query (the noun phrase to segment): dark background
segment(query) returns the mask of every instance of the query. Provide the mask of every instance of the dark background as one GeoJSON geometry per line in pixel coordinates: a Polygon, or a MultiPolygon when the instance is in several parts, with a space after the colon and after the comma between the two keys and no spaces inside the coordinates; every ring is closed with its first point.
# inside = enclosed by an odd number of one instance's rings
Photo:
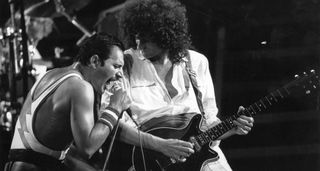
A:
{"type": "MultiPolygon", "coordinates": [[[[314,69],[319,73],[320,67],[320,0],[314,0],[185,0],[181,0],[187,6],[191,34],[194,47],[209,59],[211,72],[214,81],[220,117],[224,118],[236,112],[240,104],[247,107],[264,96],[294,79],[293,75],[314,69]]],[[[221,142],[221,146],[234,170],[313,170],[320,170],[320,117],[319,90],[308,95],[295,94],[264,111],[259,113],[255,118],[255,127],[248,136],[234,136],[221,142]]],[[[43,57],[47,60],[55,60],[54,53],[54,47],[60,47],[64,49],[63,56],[72,58],[76,53],[78,49],[76,42],[82,37],[83,33],[62,16],[54,17],[55,29],[48,37],[40,41],[38,48],[43,57]]],[[[112,19],[113,13],[98,17],[102,12],[124,2],[120,0],[92,0],[82,8],[73,11],[78,20],[90,31],[104,29],[114,33],[117,27],[112,19]]],[[[6,157],[8,147],[10,143],[10,133],[2,131],[0,138],[0,157],[2,164],[6,157]]],[[[0,23],[2,28],[9,16],[9,9],[7,0],[0,0],[0,23]]]]}

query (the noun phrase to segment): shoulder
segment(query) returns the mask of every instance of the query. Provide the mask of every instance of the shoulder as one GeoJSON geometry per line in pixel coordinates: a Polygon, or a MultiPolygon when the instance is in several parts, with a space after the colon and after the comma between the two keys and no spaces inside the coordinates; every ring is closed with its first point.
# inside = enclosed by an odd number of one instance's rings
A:
{"type": "Polygon", "coordinates": [[[79,73],[72,72],[69,71],[65,68],[58,68],[51,70],[46,73],[34,86],[33,98],[37,98],[38,96],[46,91],[50,91],[50,89],[55,89],[58,87],[64,87],[61,85],[64,85],[69,79],[73,77],[78,79],[81,80],[82,78],[79,73]]]}
{"type": "Polygon", "coordinates": [[[60,79],[64,77],[64,79],[62,83],[63,87],[65,87],[70,93],[75,92],[86,92],[92,90],[94,90],[93,89],[90,83],[83,79],[81,75],[78,71],[72,70],[68,70],[61,74],[58,79],[60,79]]]}
{"type": "Polygon", "coordinates": [[[143,56],[141,54],[139,50],[136,50],[131,48],[129,49],[128,49],[124,51],[125,57],[125,58],[129,58],[134,61],[138,60],[138,59],[142,60],[143,58],[143,56]]]}
{"type": "Polygon", "coordinates": [[[83,96],[83,95],[86,96],[88,95],[89,96],[93,95],[94,91],[92,85],[88,82],[78,77],[70,77],[70,78],[66,80],[64,84],[65,86],[67,91],[72,95],[83,96]]]}
{"type": "Polygon", "coordinates": [[[199,66],[208,65],[208,60],[206,56],[201,53],[198,52],[193,50],[188,50],[192,66],[195,67],[199,66]]]}
{"type": "Polygon", "coordinates": [[[59,88],[57,93],[56,91],[56,97],[58,97],[62,99],[64,99],[64,98],[72,104],[77,106],[81,105],[84,106],[93,104],[95,96],[94,91],[94,90],[91,84],[85,80],[81,79],[77,77],[70,77],[62,83],[62,84],[59,88]]]}
{"type": "Polygon", "coordinates": [[[150,64],[145,59],[139,50],[129,49],[124,52],[125,56],[124,62],[125,61],[124,71],[130,71],[130,73],[134,72],[135,73],[145,72],[143,71],[147,68],[143,66],[146,66],[150,64]]]}
{"type": "Polygon", "coordinates": [[[64,72],[60,74],[54,79],[56,83],[59,79],[62,79],[62,81],[58,87],[57,88],[54,94],[55,97],[64,98],[72,98],[70,99],[77,98],[89,98],[89,100],[94,93],[92,85],[88,82],[82,78],[82,76],[78,72],[73,70],[69,70],[64,72]]]}

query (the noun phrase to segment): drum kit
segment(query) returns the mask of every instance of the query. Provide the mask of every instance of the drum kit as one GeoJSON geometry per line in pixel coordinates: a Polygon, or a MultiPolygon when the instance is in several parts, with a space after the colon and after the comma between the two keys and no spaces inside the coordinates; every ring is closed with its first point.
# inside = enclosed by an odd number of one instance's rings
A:
{"type": "MultiPolygon", "coordinates": [[[[36,69],[34,64],[37,60],[33,60],[36,54],[32,49],[33,44],[31,43],[26,27],[26,18],[48,18],[52,19],[56,17],[65,17],[84,34],[77,42],[78,46],[87,38],[95,34],[95,33],[88,30],[78,21],[76,17],[71,15],[73,11],[79,10],[87,5],[91,0],[30,0],[26,1],[22,0],[8,0],[10,9],[10,17],[5,28],[0,28],[0,126],[0,130],[12,131],[14,123],[19,113],[25,97],[36,79],[40,69],[36,69]],[[17,23],[17,18],[19,18],[19,23],[17,23]]],[[[44,72],[47,71],[45,67],[44,72]]]]}

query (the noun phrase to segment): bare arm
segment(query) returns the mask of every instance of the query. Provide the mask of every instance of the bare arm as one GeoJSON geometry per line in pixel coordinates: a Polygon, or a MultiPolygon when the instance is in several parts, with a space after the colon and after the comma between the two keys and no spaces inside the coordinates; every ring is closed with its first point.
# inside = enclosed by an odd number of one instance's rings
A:
{"type": "Polygon", "coordinates": [[[71,95],[71,126],[75,144],[82,156],[86,158],[90,158],[95,151],[101,146],[107,137],[109,135],[110,131],[108,126],[102,123],[94,123],[94,93],[93,89],[90,84],[82,80],[81,83],[75,81],[74,84],[69,85],[74,88],[70,91],[71,95]]]}
{"type": "Polygon", "coordinates": [[[74,139],[76,147],[83,157],[89,158],[97,151],[107,138],[113,127],[116,122],[118,116],[120,112],[128,107],[131,102],[126,100],[126,94],[122,86],[115,90],[114,95],[111,96],[111,101],[109,107],[103,111],[100,117],[96,123],[94,123],[94,92],[92,86],[88,83],[81,80],[81,82],[75,81],[71,84],[72,90],[70,90],[71,96],[71,126],[74,139]]]}

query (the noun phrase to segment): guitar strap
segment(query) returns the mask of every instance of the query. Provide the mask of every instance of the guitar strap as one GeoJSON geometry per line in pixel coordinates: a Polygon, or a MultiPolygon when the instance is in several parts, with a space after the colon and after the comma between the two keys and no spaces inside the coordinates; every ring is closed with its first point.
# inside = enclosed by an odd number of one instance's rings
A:
{"type": "MultiPolygon", "coordinates": [[[[200,111],[203,117],[205,113],[202,102],[202,94],[200,90],[199,89],[198,83],[196,77],[197,76],[195,71],[192,68],[191,60],[189,52],[187,50],[187,54],[186,57],[187,61],[185,62],[186,66],[185,68],[187,72],[188,73],[184,73],[184,77],[188,77],[185,75],[188,74],[190,80],[195,93],[198,106],[200,111]]],[[[188,86],[188,83],[187,84],[188,86]]]]}

